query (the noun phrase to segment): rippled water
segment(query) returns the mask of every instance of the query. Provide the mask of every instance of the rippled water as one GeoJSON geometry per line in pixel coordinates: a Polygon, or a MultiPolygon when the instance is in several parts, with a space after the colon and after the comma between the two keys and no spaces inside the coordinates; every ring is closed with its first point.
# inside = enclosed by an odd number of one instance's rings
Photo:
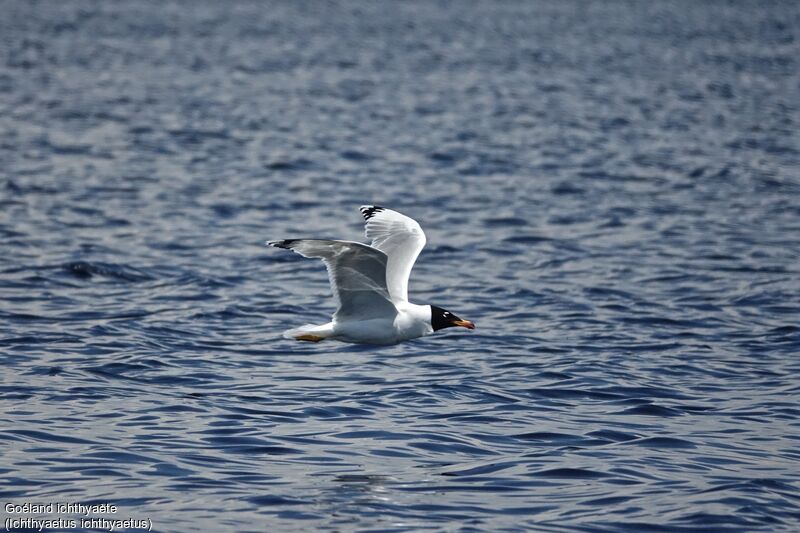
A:
{"type": "Polygon", "coordinates": [[[157,531],[419,531],[642,531],[800,531],[800,145],[800,12],[792,2],[518,2],[438,3],[5,2],[0,3],[0,341],[1,347],[0,502],[115,502],[119,517],[151,518],[157,531]],[[262,246],[265,239],[309,236],[358,239],[362,231],[358,205],[385,204],[419,219],[430,241],[411,277],[411,300],[441,305],[478,324],[476,332],[450,330],[392,347],[294,343],[279,337],[284,328],[327,320],[333,307],[322,264],[262,246]]]}

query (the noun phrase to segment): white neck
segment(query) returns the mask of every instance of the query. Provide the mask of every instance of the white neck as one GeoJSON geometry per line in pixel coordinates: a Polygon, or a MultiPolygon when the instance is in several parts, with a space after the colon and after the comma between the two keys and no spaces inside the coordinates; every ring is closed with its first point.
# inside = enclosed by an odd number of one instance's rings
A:
{"type": "Polygon", "coordinates": [[[432,313],[431,305],[419,305],[408,302],[404,302],[400,304],[396,304],[403,327],[417,332],[414,336],[427,335],[433,333],[433,328],[431,323],[432,313]]]}

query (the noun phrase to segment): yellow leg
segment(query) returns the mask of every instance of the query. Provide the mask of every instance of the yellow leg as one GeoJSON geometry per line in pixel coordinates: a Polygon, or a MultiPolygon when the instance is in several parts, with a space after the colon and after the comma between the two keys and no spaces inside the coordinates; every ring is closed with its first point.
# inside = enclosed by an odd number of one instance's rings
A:
{"type": "Polygon", "coordinates": [[[296,336],[295,339],[301,341],[319,342],[323,340],[324,340],[325,337],[315,335],[311,334],[301,334],[303,335],[296,336]]]}

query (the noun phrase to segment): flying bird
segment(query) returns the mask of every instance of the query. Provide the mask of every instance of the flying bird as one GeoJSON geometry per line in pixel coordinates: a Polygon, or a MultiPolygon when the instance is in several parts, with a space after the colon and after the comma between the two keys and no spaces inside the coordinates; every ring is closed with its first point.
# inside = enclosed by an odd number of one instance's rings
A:
{"type": "Polygon", "coordinates": [[[365,220],[365,233],[372,245],[351,241],[312,239],[292,239],[268,241],[267,245],[291,250],[305,257],[322,259],[326,266],[337,309],[330,322],[322,325],[308,325],[286,331],[283,337],[304,341],[318,342],[327,339],[353,343],[374,344],[392,344],[424,336],[448,327],[475,329],[474,323],[460,318],[451,312],[435,305],[418,305],[409,302],[407,294],[409,276],[416,259],[426,243],[425,233],[416,221],[395,211],[380,206],[369,205],[359,208],[365,220]]]}

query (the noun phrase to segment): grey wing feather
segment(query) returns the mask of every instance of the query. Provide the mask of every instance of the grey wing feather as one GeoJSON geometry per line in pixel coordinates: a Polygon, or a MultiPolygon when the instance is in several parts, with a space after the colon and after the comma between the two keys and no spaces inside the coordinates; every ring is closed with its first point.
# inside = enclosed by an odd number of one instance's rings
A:
{"type": "Polygon", "coordinates": [[[385,253],[370,246],[355,242],[347,241],[312,239],[289,239],[291,240],[269,241],[268,245],[292,250],[305,257],[322,259],[327,268],[332,291],[338,307],[333,317],[334,321],[347,319],[382,316],[396,313],[396,308],[392,302],[386,284],[386,273],[387,257],[385,253]]]}

